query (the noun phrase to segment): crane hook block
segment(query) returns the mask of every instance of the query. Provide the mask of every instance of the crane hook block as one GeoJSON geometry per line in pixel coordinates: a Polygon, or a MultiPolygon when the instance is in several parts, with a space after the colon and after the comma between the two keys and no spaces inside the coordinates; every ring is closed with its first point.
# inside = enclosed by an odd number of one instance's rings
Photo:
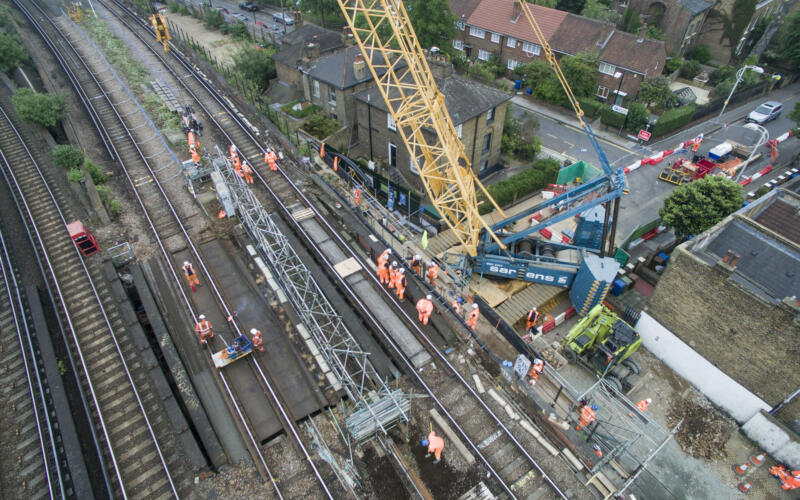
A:
{"type": "Polygon", "coordinates": [[[154,29],[156,40],[163,45],[165,53],[169,51],[169,47],[168,43],[171,39],[166,21],[162,14],[153,14],[150,19],[154,29]]]}

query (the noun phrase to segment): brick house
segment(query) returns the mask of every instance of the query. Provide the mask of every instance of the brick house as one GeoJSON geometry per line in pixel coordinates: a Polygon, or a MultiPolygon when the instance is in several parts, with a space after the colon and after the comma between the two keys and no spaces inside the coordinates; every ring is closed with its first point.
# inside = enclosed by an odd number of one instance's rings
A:
{"type": "Polygon", "coordinates": [[[344,46],[342,34],[333,31],[321,28],[312,24],[304,24],[303,26],[287,34],[282,38],[280,50],[273,55],[278,81],[298,91],[302,90],[302,75],[300,69],[302,65],[340,48],[344,46]]]}
{"type": "MultiPolygon", "coordinates": [[[[371,86],[373,78],[362,56],[359,48],[355,46],[349,46],[341,50],[308,62],[305,67],[301,68],[303,93],[306,100],[323,108],[326,114],[339,121],[342,126],[349,127],[353,125],[355,117],[355,110],[353,104],[353,95],[371,86]]],[[[379,53],[375,57],[383,59],[379,53]]],[[[380,74],[386,71],[380,68],[380,74]]]]}
{"type": "MultiPolygon", "coordinates": [[[[800,231],[800,195],[784,189],[777,189],[741,209],[712,228],[676,248],[647,306],[647,313],[714,365],[769,405],[775,407],[800,387],[800,374],[797,363],[800,346],[800,231]]],[[[796,431],[800,431],[800,399],[796,399],[774,415],[796,431]]]]}
{"type": "MultiPolygon", "coordinates": [[[[558,57],[590,53],[598,57],[598,88],[596,95],[600,100],[616,102],[615,95],[619,95],[619,102],[627,95],[635,95],[644,78],[659,75],[663,69],[666,58],[664,43],[619,31],[612,24],[533,4],[528,5],[540,28],[544,38],[558,57]]],[[[487,61],[495,52],[509,71],[536,58],[543,58],[542,48],[536,41],[536,36],[521,11],[517,0],[482,0],[465,23],[458,23],[457,36],[452,42],[455,49],[463,51],[465,56],[473,60],[487,61]]]]}
{"type": "Polygon", "coordinates": [[[684,56],[698,43],[704,23],[715,2],[705,0],[631,0],[630,7],[639,13],[642,21],[655,26],[664,34],[665,38],[664,42],[667,53],[673,56],[684,56]]]}
{"type": "MultiPolygon", "coordinates": [[[[452,73],[452,66],[449,62],[428,60],[439,89],[445,97],[445,104],[474,171],[478,173],[499,162],[504,120],[510,96],[496,89],[452,73]]],[[[419,188],[418,171],[402,141],[396,125],[378,89],[371,87],[356,94],[356,121],[358,144],[354,150],[356,154],[378,163],[385,162],[387,166],[396,168],[413,187],[419,188]]],[[[431,141],[435,140],[433,130],[424,132],[431,141]]]]}

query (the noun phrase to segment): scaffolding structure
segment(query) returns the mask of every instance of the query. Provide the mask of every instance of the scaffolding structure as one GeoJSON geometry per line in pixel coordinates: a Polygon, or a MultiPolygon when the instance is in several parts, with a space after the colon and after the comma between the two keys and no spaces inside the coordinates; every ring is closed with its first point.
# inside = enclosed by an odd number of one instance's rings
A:
{"type": "Polygon", "coordinates": [[[342,384],[350,400],[356,404],[352,415],[359,415],[347,428],[351,437],[357,442],[364,442],[379,432],[385,434],[399,422],[408,422],[410,418],[410,397],[399,390],[391,390],[368,359],[369,353],[363,351],[345,325],[289,242],[242,178],[236,172],[233,165],[219,147],[215,145],[216,153],[212,166],[221,176],[228,188],[241,223],[252,239],[258,251],[279,282],[293,307],[310,333],[321,353],[342,384]]]}

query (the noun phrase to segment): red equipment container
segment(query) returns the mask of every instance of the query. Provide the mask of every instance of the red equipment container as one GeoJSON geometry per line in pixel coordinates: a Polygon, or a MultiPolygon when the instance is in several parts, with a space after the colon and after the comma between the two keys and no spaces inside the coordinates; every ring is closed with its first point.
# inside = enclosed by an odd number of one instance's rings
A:
{"type": "Polygon", "coordinates": [[[79,250],[85,257],[93,254],[99,252],[99,247],[95,238],[84,226],[81,221],[78,220],[66,225],[71,238],[79,250]]]}

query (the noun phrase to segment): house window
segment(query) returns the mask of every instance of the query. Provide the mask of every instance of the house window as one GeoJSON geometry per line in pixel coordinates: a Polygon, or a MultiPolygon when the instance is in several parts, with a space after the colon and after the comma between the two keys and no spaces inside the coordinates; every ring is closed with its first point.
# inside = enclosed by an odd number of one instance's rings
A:
{"type": "Polygon", "coordinates": [[[482,154],[485,154],[489,152],[491,148],[492,140],[492,133],[490,132],[485,135],[483,139],[482,152],[482,154]]]}
{"type": "Polygon", "coordinates": [[[387,112],[387,127],[388,129],[393,131],[397,131],[397,128],[396,123],[392,115],[390,115],[392,114],[387,112]]]}
{"type": "Polygon", "coordinates": [[[409,168],[411,172],[415,174],[419,174],[419,171],[417,167],[417,164],[414,157],[412,155],[409,159],[409,168]]]}
{"type": "Polygon", "coordinates": [[[481,161],[479,171],[482,171],[488,168],[488,159],[485,159],[481,161]]]}
{"type": "Polygon", "coordinates": [[[456,21],[455,25],[458,30],[463,31],[465,30],[466,25],[464,21],[456,21]]]}
{"type": "Polygon", "coordinates": [[[479,49],[478,54],[478,59],[482,61],[488,61],[489,58],[491,54],[487,51],[482,49],[479,49]]]}
{"type": "Polygon", "coordinates": [[[517,43],[516,39],[512,37],[508,37],[506,43],[509,48],[516,48],[517,43]]]}
{"type": "Polygon", "coordinates": [[[519,62],[513,59],[508,59],[507,64],[507,69],[512,70],[514,70],[519,64],[519,62]]]}
{"type": "Polygon", "coordinates": [[[607,99],[609,92],[609,88],[603,86],[599,86],[596,93],[597,97],[599,97],[603,99],[607,99]]]}
{"type": "Polygon", "coordinates": [[[463,48],[464,42],[461,40],[456,40],[454,39],[452,43],[454,48],[455,49],[460,51],[464,49],[463,48]]]}
{"type": "Polygon", "coordinates": [[[388,147],[388,165],[391,167],[397,167],[397,146],[389,142],[388,147]]]}
{"type": "Polygon", "coordinates": [[[471,36],[483,39],[485,38],[485,30],[471,26],[470,29],[470,34],[471,36]]]}
{"type": "Polygon", "coordinates": [[[614,75],[616,71],[616,66],[607,63],[601,62],[599,66],[599,72],[605,74],[610,75],[614,75]]]}
{"type": "Polygon", "coordinates": [[[541,46],[528,42],[523,42],[522,50],[530,57],[540,54],[541,46]]]}
{"type": "Polygon", "coordinates": [[[335,88],[331,87],[329,87],[329,104],[333,106],[336,106],[336,92],[335,88]]]}
{"type": "Polygon", "coordinates": [[[491,109],[487,111],[487,121],[486,119],[487,124],[491,124],[494,121],[496,108],[491,108],[491,109]]]}
{"type": "Polygon", "coordinates": [[[455,127],[456,132],[457,134],[457,136],[460,140],[462,137],[462,125],[464,124],[459,124],[459,125],[455,127]]]}
{"type": "Polygon", "coordinates": [[[496,33],[491,33],[491,42],[500,44],[500,34],[496,33]]]}
{"type": "Polygon", "coordinates": [[[317,98],[321,97],[320,96],[320,90],[319,81],[317,80],[313,80],[313,96],[317,98]]]}

